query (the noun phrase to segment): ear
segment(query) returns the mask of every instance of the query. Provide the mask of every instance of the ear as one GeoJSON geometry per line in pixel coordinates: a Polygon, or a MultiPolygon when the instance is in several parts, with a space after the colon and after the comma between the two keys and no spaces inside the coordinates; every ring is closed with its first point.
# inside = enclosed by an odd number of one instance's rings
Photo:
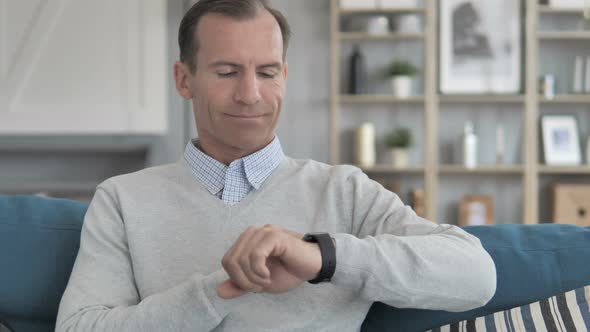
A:
{"type": "Polygon", "coordinates": [[[192,99],[193,96],[190,88],[190,84],[189,80],[192,76],[189,69],[187,65],[177,60],[174,65],[174,77],[176,84],[176,88],[180,96],[188,100],[192,99]]]}

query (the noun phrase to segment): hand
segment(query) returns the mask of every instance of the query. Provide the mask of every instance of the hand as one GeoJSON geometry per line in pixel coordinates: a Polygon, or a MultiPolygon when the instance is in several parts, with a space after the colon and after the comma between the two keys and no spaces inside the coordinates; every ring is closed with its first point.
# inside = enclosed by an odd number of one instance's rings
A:
{"type": "Polygon", "coordinates": [[[314,278],[318,275],[322,265],[321,253],[318,244],[302,241],[303,234],[288,230],[272,225],[266,225],[262,227],[250,227],[240,235],[238,239],[223,257],[222,264],[230,278],[219,285],[217,291],[221,298],[229,299],[238,297],[248,292],[282,293],[298,287],[301,283],[314,278]]]}

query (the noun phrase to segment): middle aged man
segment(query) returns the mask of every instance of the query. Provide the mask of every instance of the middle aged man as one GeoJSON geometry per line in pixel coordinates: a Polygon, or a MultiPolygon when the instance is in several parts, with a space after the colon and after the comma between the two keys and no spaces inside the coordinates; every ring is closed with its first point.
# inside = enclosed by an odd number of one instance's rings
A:
{"type": "Polygon", "coordinates": [[[178,162],[108,179],[98,187],[85,218],[78,257],[60,307],[56,330],[60,331],[358,331],[373,301],[381,301],[393,306],[461,311],[484,305],[495,293],[496,279],[494,263],[476,238],[454,226],[434,223],[420,218],[395,195],[370,179],[354,166],[337,166],[286,157],[274,132],[281,109],[287,74],[286,53],[290,28],[282,15],[262,0],[201,0],[187,12],[181,24],[179,36],[181,59],[174,67],[177,90],[182,97],[192,100],[199,138],[188,143],[183,157],[178,162]]]}

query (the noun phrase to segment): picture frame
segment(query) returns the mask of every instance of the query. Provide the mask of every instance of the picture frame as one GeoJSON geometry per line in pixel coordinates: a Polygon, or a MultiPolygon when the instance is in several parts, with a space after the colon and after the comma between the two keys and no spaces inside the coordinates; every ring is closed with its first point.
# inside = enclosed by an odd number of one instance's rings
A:
{"type": "Polygon", "coordinates": [[[440,53],[439,64],[440,68],[439,85],[440,92],[444,94],[510,94],[519,93],[522,89],[522,37],[523,33],[522,22],[522,6],[521,1],[508,0],[440,0],[439,15],[440,27],[439,31],[440,53]]]}
{"type": "Polygon", "coordinates": [[[495,224],[494,205],[492,197],[485,195],[465,195],[459,203],[459,215],[458,226],[463,227],[477,225],[490,225],[495,224]]]}
{"type": "Polygon", "coordinates": [[[582,156],[578,120],[575,115],[561,114],[550,114],[541,116],[541,130],[544,161],[546,165],[580,165],[582,162],[582,156]]]}

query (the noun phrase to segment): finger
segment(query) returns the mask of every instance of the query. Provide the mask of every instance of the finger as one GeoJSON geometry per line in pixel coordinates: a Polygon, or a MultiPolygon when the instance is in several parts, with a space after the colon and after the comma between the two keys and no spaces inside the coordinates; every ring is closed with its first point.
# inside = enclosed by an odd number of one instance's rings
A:
{"type": "MultiPolygon", "coordinates": [[[[264,237],[269,231],[262,228],[260,228],[249,238],[247,244],[243,247],[242,252],[239,258],[239,262],[242,270],[251,283],[263,287],[269,286],[270,282],[270,273],[265,274],[267,275],[262,275],[255,270],[251,257],[252,258],[253,255],[257,255],[260,251],[260,244],[264,241],[264,237]]],[[[261,255],[264,262],[265,260],[264,255],[261,255]]]]}
{"type": "Polygon", "coordinates": [[[224,257],[222,261],[222,265],[236,286],[246,291],[262,291],[262,286],[251,281],[246,275],[246,271],[243,270],[242,264],[244,248],[246,247],[249,242],[251,237],[256,233],[256,227],[249,227],[246,231],[242,233],[232,248],[224,257]]]}
{"type": "Polygon", "coordinates": [[[248,272],[252,274],[251,277],[249,274],[250,279],[258,284],[267,285],[271,282],[270,277],[270,272],[266,265],[266,262],[269,255],[261,246],[265,241],[265,238],[268,233],[267,230],[262,229],[255,235],[250,239],[251,246],[247,249],[249,252],[247,257],[248,261],[248,272]]]}
{"type": "Polygon", "coordinates": [[[219,285],[217,289],[217,293],[221,298],[226,299],[231,299],[236,298],[246,293],[248,293],[237,286],[230,280],[226,280],[219,285]]]}

